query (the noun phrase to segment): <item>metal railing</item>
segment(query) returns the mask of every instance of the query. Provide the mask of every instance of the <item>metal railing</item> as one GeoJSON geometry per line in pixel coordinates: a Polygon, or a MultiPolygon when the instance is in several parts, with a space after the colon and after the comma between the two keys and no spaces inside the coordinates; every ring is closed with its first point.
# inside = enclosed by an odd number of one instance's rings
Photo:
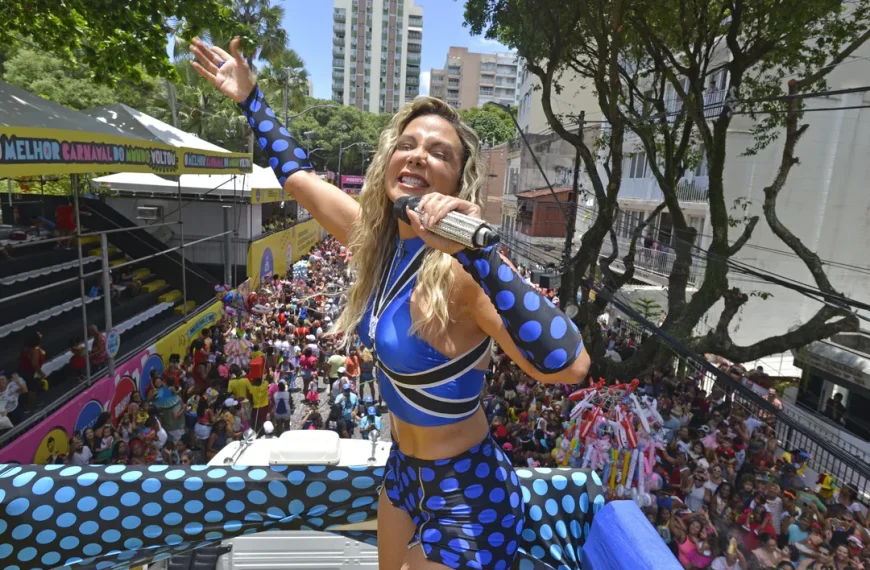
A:
{"type": "MultiPolygon", "coordinates": [[[[689,368],[702,373],[701,387],[709,392],[715,385],[731,397],[733,403],[743,408],[751,415],[771,425],[781,449],[788,451],[799,449],[809,453],[808,467],[818,473],[830,473],[836,478],[838,486],[849,484],[857,489],[859,499],[866,501],[870,494],[870,464],[866,453],[841,439],[828,437],[817,431],[815,426],[804,417],[795,417],[787,411],[787,402],[780,402],[778,406],[720,370],[712,371],[713,365],[707,362],[707,366],[676,356],[675,360],[679,361],[689,368]]],[[[814,481],[804,481],[812,485],[814,481]]]]}
{"type": "MultiPolygon", "coordinates": [[[[639,246],[636,250],[634,259],[635,275],[645,272],[667,279],[671,273],[676,259],[676,253],[639,246]]],[[[694,286],[699,285],[703,279],[706,261],[693,255],[692,262],[689,272],[689,283],[694,286]]],[[[617,240],[618,250],[618,256],[611,266],[624,271],[624,265],[621,259],[629,252],[630,240],[621,238],[617,240]]],[[[602,245],[600,256],[605,257],[611,254],[613,250],[610,240],[606,239],[602,245]]]]}
{"type": "MultiPolygon", "coordinates": [[[[635,199],[659,202],[663,201],[663,194],[657,180],[651,176],[641,178],[624,178],[621,183],[618,196],[621,199],[635,199]]],[[[705,176],[698,176],[690,178],[683,178],[678,182],[675,192],[680,202],[706,202],[709,188],[709,178],[705,176]]]]}
{"type": "MultiPolygon", "coordinates": [[[[52,414],[92,385],[95,381],[109,373],[106,367],[93,372],[90,378],[81,382],[53,401],[48,403],[43,407],[22,422],[10,429],[0,434],[0,448],[3,448],[19,436],[52,414]]],[[[150,346],[165,336],[178,326],[180,322],[184,321],[185,317],[179,316],[179,318],[146,341],[142,346],[150,346]]],[[[135,349],[115,363],[120,366],[137,355],[140,351],[135,349]]],[[[188,319],[194,317],[205,310],[211,302],[202,305],[187,315],[188,319]]]]}

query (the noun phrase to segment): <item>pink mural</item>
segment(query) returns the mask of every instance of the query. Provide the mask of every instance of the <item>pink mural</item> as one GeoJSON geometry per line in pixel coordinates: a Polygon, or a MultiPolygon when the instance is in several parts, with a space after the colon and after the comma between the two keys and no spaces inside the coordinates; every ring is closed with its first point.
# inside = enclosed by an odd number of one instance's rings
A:
{"type": "Polygon", "coordinates": [[[69,448],[69,438],[74,434],[94,425],[101,414],[109,412],[112,423],[116,425],[121,411],[127,406],[135,389],[146,389],[151,370],[156,368],[162,376],[163,364],[153,345],[116,367],[115,376],[102,378],[31,429],[0,450],[0,463],[48,463],[55,455],[65,455],[69,448]]]}

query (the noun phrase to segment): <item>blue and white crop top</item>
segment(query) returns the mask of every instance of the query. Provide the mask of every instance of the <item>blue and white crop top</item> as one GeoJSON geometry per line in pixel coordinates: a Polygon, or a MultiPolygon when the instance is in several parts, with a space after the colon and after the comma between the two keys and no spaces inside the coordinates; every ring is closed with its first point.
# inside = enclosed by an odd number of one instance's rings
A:
{"type": "Polygon", "coordinates": [[[492,340],[487,337],[482,343],[454,359],[449,359],[417,336],[408,334],[412,326],[410,300],[420,266],[427,248],[421,238],[397,241],[397,248],[392,261],[383,274],[377,291],[358,328],[361,341],[367,347],[374,350],[377,374],[382,395],[392,414],[405,423],[428,427],[452,424],[471,417],[480,406],[480,397],[484,382],[484,371],[474,368],[489,351],[492,340]]]}

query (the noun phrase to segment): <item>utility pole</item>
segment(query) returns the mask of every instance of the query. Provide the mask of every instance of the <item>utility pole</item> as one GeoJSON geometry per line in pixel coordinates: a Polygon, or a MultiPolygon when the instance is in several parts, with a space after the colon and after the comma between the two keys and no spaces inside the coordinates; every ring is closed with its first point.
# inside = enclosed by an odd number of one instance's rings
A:
{"type": "Polygon", "coordinates": [[[283,69],[285,76],[283,98],[284,96],[283,105],[284,124],[289,128],[288,115],[289,82],[289,75],[292,68],[284,67],[283,69]]]}
{"type": "MultiPolygon", "coordinates": [[[[568,206],[568,221],[562,261],[562,277],[559,289],[561,306],[566,308],[571,305],[575,305],[574,299],[569,300],[568,295],[574,295],[574,281],[571,269],[571,262],[576,223],[576,215],[579,198],[579,173],[581,161],[579,148],[575,153],[575,159],[572,191],[569,195],[568,206]]],[[[579,118],[578,133],[582,144],[584,136],[585,111],[581,110],[579,118]]],[[[569,313],[569,319],[575,316],[569,313]]]]}
{"type": "Polygon", "coordinates": [[[173,127],[179,128],[179,124],[177,104],[177,99],[176,95],[175,86],[168,78],[166,81],[167,89],[171,112],[172,122],[173,127]]]}
{"type": "MultiPolygon", "coordinates": [[[[575,155],[575,159],[572,191],[569,196],[568,207],[568,226],[566,229],[566,237],[563,254],[563,273],[567,272],[569,267],[572,254],[573,241],[575,232],[577,205],[579,198],[579,173],[581,161],[580,151],[576,150],[575,155]]],[[[582,142],[584,135],[585,111],[581,111],[579,119],[578,134],[582,142]]]]}

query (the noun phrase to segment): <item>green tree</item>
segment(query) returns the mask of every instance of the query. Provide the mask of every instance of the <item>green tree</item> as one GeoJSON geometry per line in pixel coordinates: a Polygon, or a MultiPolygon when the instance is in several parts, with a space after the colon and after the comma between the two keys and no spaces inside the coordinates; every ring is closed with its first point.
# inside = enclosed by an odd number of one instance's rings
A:
{"type": "MultiPolygon", "coordinates": [[[[375,151],[380,134],[388,124],[392,116],[387,114],[376,114],[362,111],[352,106],[342,106],[335,108],[316,108],[292,120],[289,127],[291,133],[307,146],[310,138],[310,150],[322,149],[315,153],[313,159],[317,168],[338,171],[339,149],[361,141],[366,145],[356,145],[342,152],[341,165],[341,174],[363,174],[363,159],[368,166],[375,151]]],[[[305,107],[317,105],[335,105],[333,101],[312,99],[308,99],[305,107]]]]}
{"type": "Polygon", "coordinates": [[[641,316],[650,321],[655,322],[663,313],[661,305],[654,299],[645,297],[634,299],[633,303],[636,309],[641,316]]]}
{"type": "Polygon", "coordinates": [[[10,49],[8,60],[4,62],[3,80],[49,100],[77,110],[121,102],[135,108],[144,109],[157,93],[157,80],[150,76],[144,76],[135,84],[130,80],[121,80],[113,87],[96,82],[90,74],[79,68],[74,68],[59,57],[26,47],[10,49]]]}
{"type": "Polygon", "coordinates": [[[474,129],[482,142],[492,145],[497,145],[511,140],[515,137],[516,131],[515,125],[510,115],[503,109],[492,106],[486,106],[459,110],[463,120],[474,129]]]}
{"type": "Polygon", "coordinates": [[[56,1],[48,0],[4,0],[0,5],[0,46],[26,46],[59,57],[74,68],[84,67],[96,82],[112,84],[123,78],[138,82],[145,75],[169,77],[173,76],[173,67],[167,55],[168,36],[174,28],[192,36],[207,26],[212,29],[222,29],[225,35],[245,31],[233,21],[231,13],[222,0],[133,0],[97,2],[85,0],[56,1]]]}
{"type": "MultiPolygon", "coordinates": [[[[764,189],[763,217],[772,232],[804,263],[820,290],[836,295],[819,259],[777,216],[777,200],[798,160],[794,153],[798,139],[806,132],[801,95],[824,89],[826,76],[870,39],[870,0],[727,0],[720,2],[688,0],[604,0],[597,2],[550,0],[466,0],[465,18],[473,33],[482,33],[515,49],[540,83],[542,106],[551,129],[578,150],[592,185],[596,215],[564,277],[560,298],[574,298],[579,286],[599,263],[602,244],[613,231],[623,173],[624,146],[629,135],[638,139],[664,197],[655,214],[667,208],[676,238],[675,261],[667,286],[668,306],[663,329],[699,353],[714,353],[742,363],[799,347],[839,332],[857,329],[857,318],[842,308],[825,305],[803,325],[746,346],[735,344],[728,327],[750,297],[729,283],[726,261],[739,252],[751,237],[761,216],[730,219],[723,176],[726,155],[746,150],[730,148],[728,133],[734,113],[776,112],[758,117],[755,151],[777,137],[784,137],[778,172],[764,189]],[[691,296],[687,291],[696,233],[681,208],[677,192],[680,178],[704,154],[709,170],[708,199],[713,238],[700,287],[691,296]],[[594,142],[576,134],[576,118],[555,113],[552,100],[561,92],[564,73],[578,74],[595,94],[601,114],[610,127],[607,135],[594,142]],[[717,71],[727,73],[728,105],[711,106],[705,94],[717,71]],[[725,304],[716,324],[708,334],[695,335],[697,324],[720,299],[725,304]],[[603,155],[604,176],[599,175],[599,150],[603,155]]],[[[670,351],[656,338],[642,346],[634,357],[609,369],[610,376],[629,377],[670,357],[670,351]]],[[[603,311],[607,296],[597,295],[595,303],[587,303],[589,291],[585,287],[576,320],[582,326],[594,362],[605,352],[601,337],[594,333],[595,317],[603,311]]],[[[626,270],[622,276],[604,270],[604,286],[615,292],[633,277],[636,236],[623,259],[626,270]]]]}

